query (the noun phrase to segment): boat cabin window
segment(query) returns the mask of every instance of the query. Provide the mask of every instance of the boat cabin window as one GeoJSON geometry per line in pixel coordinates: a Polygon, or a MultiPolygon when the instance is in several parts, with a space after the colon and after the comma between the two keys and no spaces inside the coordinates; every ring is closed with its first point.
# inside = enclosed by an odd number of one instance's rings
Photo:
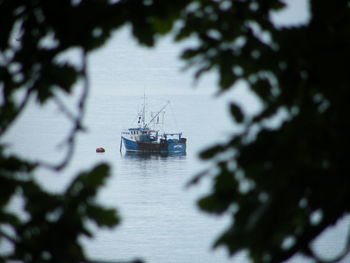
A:
{"type": "Polygon", "coordinates": [[[130,130],[130,134],[137,135],[142,134],[146,134],[146,132],[142,132],[138,130],[130,130]]]}

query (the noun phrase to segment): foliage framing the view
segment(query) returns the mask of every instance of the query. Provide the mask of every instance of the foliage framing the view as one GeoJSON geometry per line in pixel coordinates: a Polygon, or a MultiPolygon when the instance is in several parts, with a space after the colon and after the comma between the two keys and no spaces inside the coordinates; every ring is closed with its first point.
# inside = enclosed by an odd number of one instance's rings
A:
{"type": "MultiPolygon", "coordinates": [[[[242,132],[233,134],[230,142],[218,145],[202,153],[201,158],[217,161],[216,171],[205,173],[213,176],[213,191],[199,201],[199,206],[205,211],[216,214],[232,214],[232,224],[214,244],[227,247],[232,255],[245,249],[253,262],[281,262],[299,252],[320,262],[328,262],[319,258],[309,245],[325,229],[349,212],[350,197],[348,193],[347,160],[350,148],[348,136],[350,129],[347,113],[350,82],[350,75],[347,71],[350,58],[350,12],[349,1],[342,0],[332,1],[309,0],[310,19],[306,24],[292,27],[278,27],[271,20],[272,13],[284,9],[283,1],[277,0],[248,1],[244,0],[152,1],[125,0],[117,1],[89,0],[82,1],[52,0],[0,0],[0,85],[2,94],[0,109],[0,134],[4,134],[32,98],[43,104],[52,99],[73,122],[73,128],[67,139],[68,149],[66,159],[50,168],[59,171],[67,164],[72,154],[76,133],[82,129],[82,120],[88,88],[86,55],[104,44],[113,30],[129,24],[135,38],[142,44],[152,46],[159,35],[172,32],[178,41],[196,37],[197,45],[185,50],[182,55],[196,71],[196,78],[209,71],[218,72],[220,91],[232,89],[237,81],[244,81],[250,90],[256,94],[264,108],[255,117],[248,116],[237,104],[231,103],[230,108],[233,119],[244,127],[242,132]],[[73,85],[79,78],[84,80],[84,91],[78,106],[78,116],[70,115],[56,95],[57,89],[71,94],[73,85]],[[81,67],[57,60],[58,56],[71,48],[80,49],[82,54],[81,67]],[[273,129],[265,123],[282,111],[287,115],[279,127],[273,129]],[[19,90],[23,96],[22,101],[14,100],[19,90]],[[49,39],[51,45],[45,45],[45,39],[49,39]]],[[[7,154],[5,145],[1,145],[0,158],[1,201],[0,222],[10,227],[11,231],[1,228],[0,236],[16,247],[11,255],[1,255],[2,259],[13,258],[29,262],[76,262],[85,260],[84,252],[76,240],[81,234],[90,235],[84,225],[87,218],[103,226],[113,226],[118,222],[115,212],[101,207],[94,203],[94,196],[108,173],[108,166],[102,165],[89,172],[79,175],[63,195],[50,195],[36,183],[32,174],[42,163],[32,163],[7,154]],[[15,195],[22,195],[25,201],[25,209],[31,219],[24,221],[6,209],[8,202],[15,195]],[[70,235],[46,242],[48,237],[58,229],[65,233],[72,227],[64,222],[74,222],[77,227],[70,235]],[[59,249],[55,242],[68,244],[59,249]],[[81,185],[89,186],[87,192],[81,190],[81,185]],[[49,215],[60,210],[56,218],[49,215]]],[[[348,243],[346,249],[339,257],[329,262],[342,258],[348,251],[348,243]]],[[[201,174],[192,181],[200,180],[201,174]]]]}
{"type": "Polygon", "coordinates": [[[120,221],[115,210],[104,208],[96,202],[95,197],[98,190],[105,182],[109,174],[109,166],[104,164],[98,165],[90,171],[78,175],[63,193],[53,194],[43,189],[35,179],[34,174],[37,169],[42,167],[59,172],[68,164],[73,154],[77,133],[84,128],[82,122],[89,89],[87,55],[93,50],[103,45],[110,36],[112,31],[126,23],[131,23],[134,35],[142,44],[153,45],[156,31],[153,27],[157,25],[157,30],[164,32],[170,29],[172,24],[184,2],[169,4],[164,2],[153,5],[145,4],[140,1],[123,1],[113,4],[108,1],[98,0],[71,1],[67,0],[0,0],[0,82],[1,94],[0,117],[0,137],[5,134],[30,101],[35,99],[40,105],[52,100],[72,123],[72,129],[67,134],[66,144],[68,149],[64,159],[56,164],[48,164],[42,160],[31,162],[9,154],[8,145],[0,144],[0,189],[1,195],[0,224],[0,243],[10,243],[14,250],[8,252],[0,251],[0,262],[11,260],[27,262],[89,262],[78,239],[83,236],[93,236],[86,224],[91,221],[102,227],[113,227],[120,221]],[[71,112],[61,99],[59,92],[72,94],[73,86],[78,80],[82,80],[82,92],[77,107],[77,113],[71,112]],[[10,208],[9,203],[15,198],[23,198],[25,216],[20,216],[10,208]],[[81,65],[73,64],[68,60],[64,60],[64,53],[73,49],[81,54],[81,65]]]}

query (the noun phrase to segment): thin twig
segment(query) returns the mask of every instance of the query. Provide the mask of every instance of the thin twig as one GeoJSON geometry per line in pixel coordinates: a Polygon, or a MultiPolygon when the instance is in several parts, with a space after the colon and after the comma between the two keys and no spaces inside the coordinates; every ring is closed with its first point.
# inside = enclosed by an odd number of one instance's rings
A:
{"type": "Polygon", "coordinates": [[[136,260],[126,261],[117,261],[101,260],[86,260],[79,263],[142,263],[143,261],[139,259],[134,259],[136,260]]]}
{"type": "Polygon", "coordinates": [[[69,119],[73,122],[75,122],[77,121],[77,117],[68,109],[61,99],[57,96],[53,96],[53,100],[56,104],[61,112],[69,119]]]}
{"type": "Polygon", "coordinates": [[[12,237],[6,233],[4,231],[0,230],[0,236],[4,237],[5,239],[9,241],[13,244],[17,244],[17,241],[12,237]]]}
{"type": "MultiPolygon", "coordinates": [[[[76,136],[78,132],[83,130],[82,121],[85,115],[86,102],[89,91],[90,84],[89,82],[87,66],[87,54],[85,50],[83,50],[82,57],[82,69],[81,74],[84,80],[83,89],[81,96],[78,103],[78,115],[75,119],[74,115],[70,116],[67,115],[69,111],[66,111],[66,108],[64,108],[65,113],[74,123],[73,127],[66,141],[68,148],[67,152],[65,156],[61,162],[55,165],[42,162],[39,164],[43,167],[51,170],[60,171],[68,164],[72,157],[74,152],[76,139],[76,136]]],[[[56,102],[57,103],[58,99],[56,102]]]]}

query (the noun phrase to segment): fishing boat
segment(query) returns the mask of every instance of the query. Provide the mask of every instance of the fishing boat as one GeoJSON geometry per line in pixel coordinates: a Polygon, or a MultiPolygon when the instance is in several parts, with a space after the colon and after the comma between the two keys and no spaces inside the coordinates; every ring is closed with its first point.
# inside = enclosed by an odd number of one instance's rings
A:
{"type": "Polygon", "coordinates": [[[187,139],[182,136],[182,132],[165,132],[160,130],[157,125],[160,119],[160,114],[163,113],[163,121],[164,119],[164,110],[171,102],[167,102],[157,113],[153,114],[148,122],[146,121],[145,96],[144,97],[144,101],[142,109],[138,114],[137,119],[138,123],[137,127],[129,128],[122,131],[121,135],[120,152],[122,149],[122,145],[124,145],[126,152],[151,153],[164,153],[168,154],[179,153],[186,153],[186,143],[187,139]]]}

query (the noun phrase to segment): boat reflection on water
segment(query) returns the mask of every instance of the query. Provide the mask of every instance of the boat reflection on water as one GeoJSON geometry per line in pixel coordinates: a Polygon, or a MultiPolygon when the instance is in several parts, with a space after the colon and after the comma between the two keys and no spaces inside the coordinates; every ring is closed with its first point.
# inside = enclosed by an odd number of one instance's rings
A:
{"type": "Polygon", "coordinates": [[[186,152],[164,152],[158,153],[138,152],[124,152],[126,153],[122,153],[122,157],[126,159],[136,159],[143,160],[152,159],[154,160],[159,159],[170,158],[174,157],[182,159],[186,157],[186,152]]]}
{"type": "Polygon", "coordinates": [[[121,154],[122,162],[118,169],[122,170],[127,171],[133,175],[132,178],[137,178],[146,176],[149,178],[159,177],[166,178],[169,176],[171,177],[175,174],[185,176],[189,173],[188,172],[186,153],[164,153],[130,152],[125,153],[121,154]]]}

